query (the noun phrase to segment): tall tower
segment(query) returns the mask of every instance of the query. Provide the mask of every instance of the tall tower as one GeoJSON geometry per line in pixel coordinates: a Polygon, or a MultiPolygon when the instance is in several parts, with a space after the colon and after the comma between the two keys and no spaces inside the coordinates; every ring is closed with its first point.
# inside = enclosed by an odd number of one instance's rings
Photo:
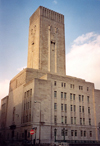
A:
{"type": "Polygon", "coordinates": [[[33,13],[34,14],[30,17],[29,32],[29,37],[28,52],[28,56],[27,67],[30,68],[38,69],[46,72],[55,73],[60,75],[64,75],[66,74],[65,69],[65,44],[64,25],[64,17],[63,15],[48,9],[41,6],[33,13]]]}

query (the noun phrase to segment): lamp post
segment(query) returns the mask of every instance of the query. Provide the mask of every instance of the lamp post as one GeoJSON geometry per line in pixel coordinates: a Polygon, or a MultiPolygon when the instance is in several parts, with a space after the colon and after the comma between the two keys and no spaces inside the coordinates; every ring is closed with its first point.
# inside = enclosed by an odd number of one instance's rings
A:
{"type": "Polygon", "coordinates": [[[39,126],[39,145],[41,141],[41,102],[37,101],[34,101],[34,103],[39,103],[40,105],[40,113],[39,126]]]}

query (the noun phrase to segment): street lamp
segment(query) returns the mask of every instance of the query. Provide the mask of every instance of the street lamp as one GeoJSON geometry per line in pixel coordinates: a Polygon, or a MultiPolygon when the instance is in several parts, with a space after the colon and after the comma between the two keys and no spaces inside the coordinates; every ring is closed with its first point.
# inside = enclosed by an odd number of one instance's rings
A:
{"type": "Polygon", "coordinates": [[[39,127],[39,143],[40,145],[41,133],[41,102],[37,101],[34,101],[34,103],[39,103],[40,105],[40,114],[39,127]]]}

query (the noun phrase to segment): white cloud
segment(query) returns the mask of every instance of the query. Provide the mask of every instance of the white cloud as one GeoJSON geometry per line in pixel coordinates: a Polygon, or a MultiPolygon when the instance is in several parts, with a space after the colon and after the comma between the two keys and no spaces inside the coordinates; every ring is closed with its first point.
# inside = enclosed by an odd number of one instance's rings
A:
{"type": "Polygon", "coordinates": [[[6,79],[5,80],[0,82],[0,99],[1,99],[8,95],[9,89],[9,84],[10,80],[6,79]]]}
{"type": "Polygon", "coordinates": [[[53,3],[57,4],[57,0],[54,0],[53,3]]]}
{"type": "Polygon", "coordinates": [[[24,67],[18,68],[17,71],[21,71],[25,68],[27,67],[25,65],[24,67]]]}
{"type": "Polygon", "coordinates": [[[84,79],[91,82],[95,83],[95,87],[100,89],[100,35],[96,34],[92,32],[88,33],[78,37],[79,38],[75,39],[71,48],[71,51],[67,54],[66,59],[66,66],[67,64],[66,70],[66,74],[69,75],[84,79]]]}

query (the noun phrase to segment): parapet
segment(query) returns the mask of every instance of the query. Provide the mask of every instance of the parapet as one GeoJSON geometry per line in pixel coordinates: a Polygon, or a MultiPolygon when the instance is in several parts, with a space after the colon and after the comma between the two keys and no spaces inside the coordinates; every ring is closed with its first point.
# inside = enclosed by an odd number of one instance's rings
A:
{"type": "Polygon", "coordinates": [[[52,10],[46,8],[42,6],[40,6],[33,14],[30,18],[30,25],[32,23],[33,19],[37,19],[35,18],[39,16],[39,15],[47,18],[58,22],[64,24],[64,15],[63,15],[52,10]]]}

